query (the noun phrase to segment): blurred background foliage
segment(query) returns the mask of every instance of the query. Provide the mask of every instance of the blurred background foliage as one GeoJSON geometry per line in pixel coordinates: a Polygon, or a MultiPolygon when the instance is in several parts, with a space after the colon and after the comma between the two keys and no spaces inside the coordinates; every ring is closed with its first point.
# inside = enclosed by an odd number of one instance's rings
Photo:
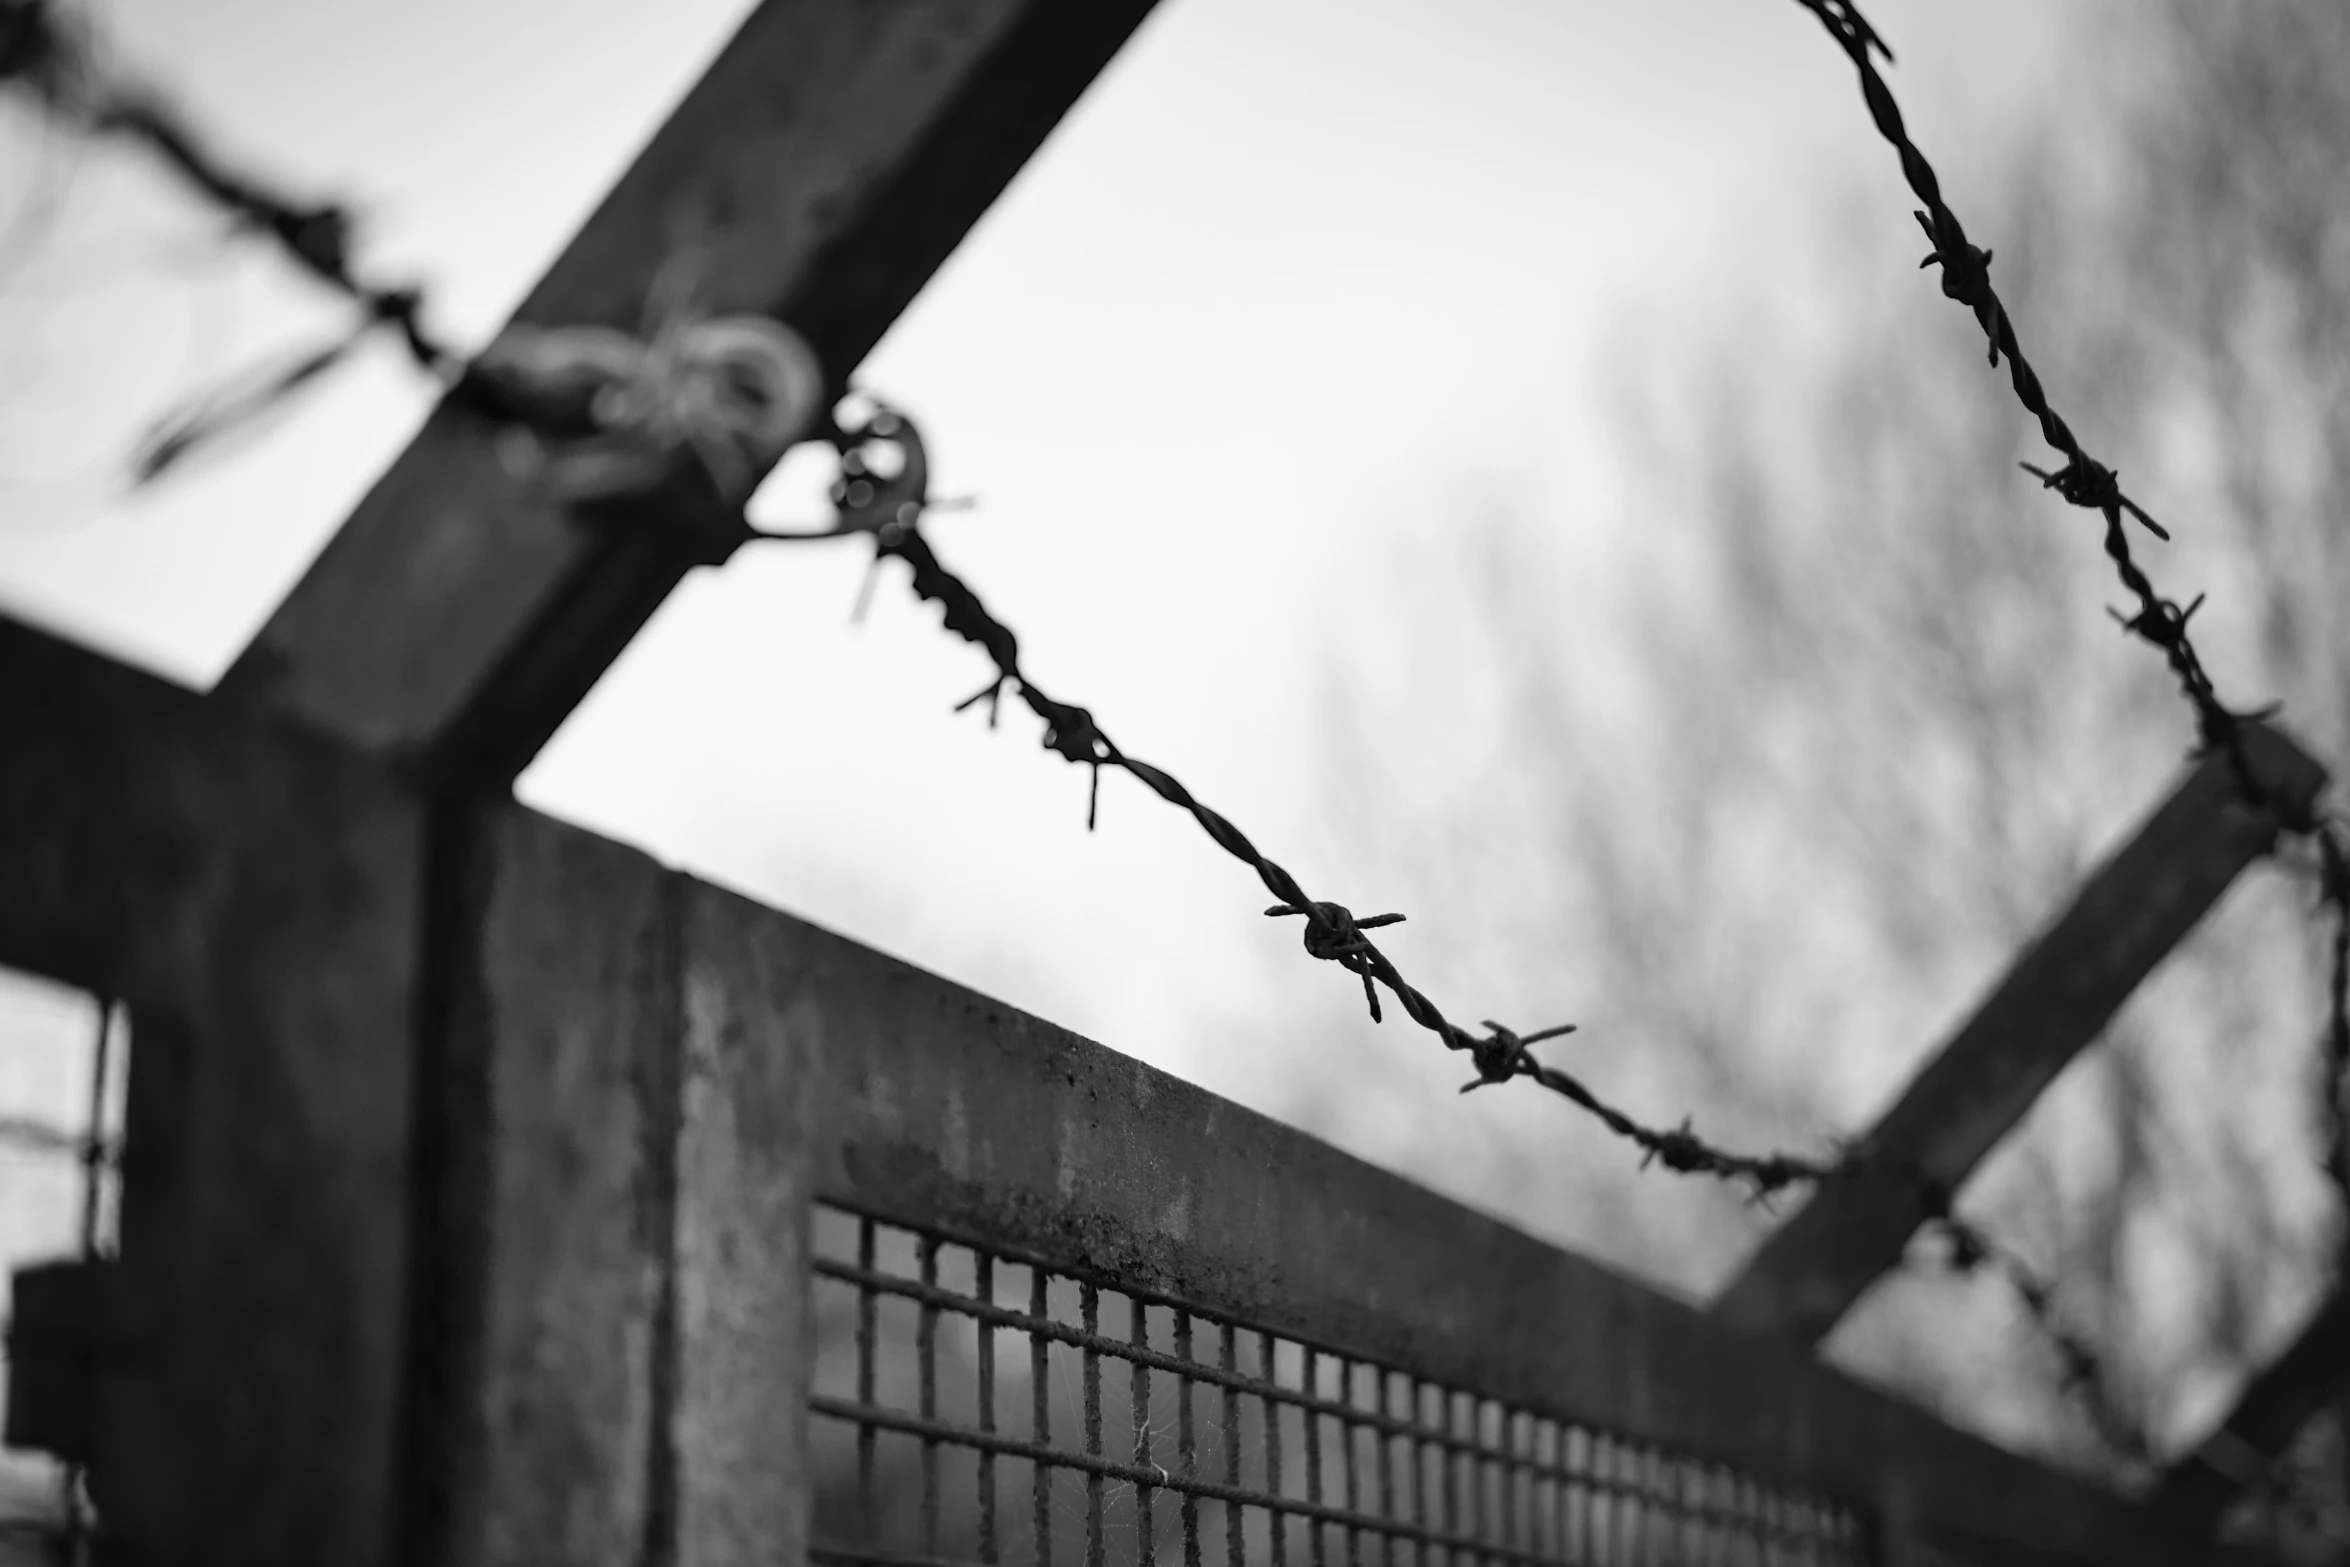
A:
{"type": "MultiPolygon", "coordinates": [[[[1805,254],[1752,257],[1725,231],[1717,293],[1627,300],[1601,374],[1620,413],[1611,517],[1541,516],[1466,475],[1483,504],[1368,564],[1329,675],[1325,791],[1342,805],[1344,854],[1417,919],[1392,935],[1442,990],[1503,997],[1588,986],[1583,1035],[1550,1048],[1655,1120],[1691,1106],[1716,1141],[1815,1148],[1866,1125],[2104,851],[2169,790],[2194,729],[2164,667],[2103,613],[2121,601],[2090,518],[2044,494],[2016,462],[2044,454],[1968,316],[1939,297],[1888,153],[1883,180],[1786,198],[1820,205],[1805,254]],[[1381,761],[1402,734],[1455,756],[1448,787],[1389,788],[1381,761]],[[1578,536],[1618,539],[1606,578],[1577,557],[1578,536]]],[[[1952,190],[2059,408],[2178,538],[2141,556],[2172,595],[2211,594],[2195,625],[2225,695],[2240,707],[2282,699],[2286,727],[2339,772],[2350,727],[2350,397],[2350,10],[2326,4],[2171,2],[2084,15],[2070,91],[1971,151],[1994,176],[1952,190]]],[[[2060,1281],[2064,1316],[2098,1345],[2128,1415],[2161,1452],[2191,1445],[2327,1288],[2343,1222],[2322,1173],[2321,958],[2311,884],[2287,863],[2248,875],[1970,1184],[1967,1205],[2060,1281]]],[[[1299,1080],[1290,1101],[1303,1122],[1563,1239],[1703,1296],[1726,1282],[1775,1215],[1652,1178],[1531,1092],[1476,1125],[1417,1112],[1461,1074],[1418,1038],[1385,1029],[1342,1096],[1299,1080]]],[[[1996,1437],[2131,1480],[2058,1384],[2054,1356],[1996,1283],[1947,1277],[1929,1264],[1879,1286],[1830,1341],[1831,1354],[1996,1437]]],[[[2341,1441],[2321,1419],[2261,1526],[2321,1555],[2344,1543],[2341,1441]]]]}

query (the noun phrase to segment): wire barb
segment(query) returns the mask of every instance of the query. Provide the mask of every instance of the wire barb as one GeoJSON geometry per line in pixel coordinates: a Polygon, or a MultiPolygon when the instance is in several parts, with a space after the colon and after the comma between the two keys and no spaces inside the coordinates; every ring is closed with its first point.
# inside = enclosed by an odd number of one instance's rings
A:
{"type": "Polygon", "coordinates": [[[2054,489],[2063,499],[2076,506],[2101,512],[2111,522],[2117,521],[2116,512],[2125,512],[2160,540],[2170,541],[2171,533],[2119,489],[2118,473],[2078,452],[2061,468],[2052,472],[2025,461],[2018,466],[2041,480],[2045,488],[2054,489]]]}
{"type": "Polygon", "coordinates": [[[1278,904],[1263,911],[1270,917],[1301,915],[1306,918],[1302,944],[1307,953],[1318,960],[1334,961],[1360,976],[1370,1017],[1375,1024],[1383,1020],[1370,957],[1375,950],[1363,931],[1403,922],[1406,917],[1400,913],[1386,913],[1357,920],[1344,905],[1325,901],[1312,903],[1278,904]]]}
{"type": "Polygon", "coordinates": [[[1993,251],[1969,244],[1953,216],[1945,210],[1942,223],[1922,210],[1913,214],[1935,248],[1919,263],[1920,269],[1939,266],[1942,271],[1941,285],[1944,295],[1973,309],[1988,338],[1988,364],[1995,369],[1999,363],[2001,327],[2005,312],[1988,278],[1993,251]]]}

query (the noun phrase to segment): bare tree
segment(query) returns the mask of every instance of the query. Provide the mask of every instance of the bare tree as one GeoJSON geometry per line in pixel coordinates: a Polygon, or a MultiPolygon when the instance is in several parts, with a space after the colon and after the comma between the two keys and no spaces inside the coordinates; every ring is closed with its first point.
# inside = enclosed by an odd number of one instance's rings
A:
{"type": "MultiPolygon", "coordinates": [[[[2017,469],[2043,453],[1968,321],[1914,272],[1918,239],[1901,204],[1824,193],[1812,258],[1787,259],[1692,324],[1649,310],[1607,380],[1642,388],[1624,417],[1624,485],[1602,558],[1573,563],[1506,506],[1452,532],[1378,612],[1407,657],[1369,681],[1337,678],[1334,750],[1363,827],[1354,844],[1433,916],[1439,973],[1567,975],[1587,990],[1577,1066],[1657,1119],[1689,1107],[1716,1138],[1808,1142],[1865,1126],[1943,1029],[2172,777],[2194,728],[2159,661],[2116,631],[2103,606],[2120,602],[2092,528],[2017,469]],[[1452,796],[1377,789],[1391,699],[1425,710],[1465,691],[1505,741],[1452,796]],[[1461,870],[1507,866],[1508,892],[1479,898],[1461,870]],[[1415,824],[1405,847],[1370,826],[1402,809],[1415,824]],[[1833,303],[1824,332],[1776,325],[1833,303]]],[[[2012,128],[1991,183],[1956,195],[2059,405],[2180,539],[2147,561],[2177,597],[2210,591],[2196,634],[2237,706],[2279,698],[2293,732],[2339,769],[2350,756],[2350,641],[2336,624],[2350,581],[2350,11],[2184,1],[2096,15],[2098,71],[2058,118],[2012,128]]],[[[1972,1183],[1966,1203],[2061,1281],[2065,1317],[2098,1345],[2127,1413],[2159,1451],[2193,1435],[2326,1286],[2340,1222],[2320,1170],[2317,1026],[2322,984],[2307,882],[2285,868],[2248,877],[1972,1183]]],[[[1771,1220],[1728,1198],[1637,1181],[1628,1158],[1559,1156],[1604,1140],[1551,1104],[1475,1119],[1422,1117],[1378,1150],[1459,1192],[1704,1292],[1771,1220]]],[[[2120,1473],[2010,1300],[1927,1267],[1873,1292],[1829,1349],[2004,1438],[2120,1473]]],[[[1358,1145],[1382,1108],[1340,1101],[1308,1111],[1358,1145]]]]}

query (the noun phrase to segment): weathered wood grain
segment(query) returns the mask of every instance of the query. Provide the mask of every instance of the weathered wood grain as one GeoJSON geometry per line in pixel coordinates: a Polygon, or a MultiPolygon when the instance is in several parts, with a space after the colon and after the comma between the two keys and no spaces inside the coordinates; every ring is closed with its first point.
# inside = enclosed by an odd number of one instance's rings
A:
{"type": "MultiPolygon", "coordinates": [[[[2275,820],[2243,807],[2225,758],[2202,761],[2124,846],[2096,871],[2070,906],[2014,963],[1987,998],[1925,1065],[1860,1146],[1863,1156],[1927,1177],[1953,1193],[2071,1060],[2097,1037],[2129,994],[2275,839],[2275,820]]],[[[1844,1181],[1821,1189],[1774,1232],[1714,1305],[1717,1315],[1740,1326],[1809,1343],[1819,1343],[1875,1280],[1895,1264],[1930,1211],[1916,1184],[1892,1179],[1844,1181]]],[[[2324,770],[2281,733],[2254,726],[2247,740],[2255,772],[2284,798],[2305,807],[2325,782],[2324,770]]]]}

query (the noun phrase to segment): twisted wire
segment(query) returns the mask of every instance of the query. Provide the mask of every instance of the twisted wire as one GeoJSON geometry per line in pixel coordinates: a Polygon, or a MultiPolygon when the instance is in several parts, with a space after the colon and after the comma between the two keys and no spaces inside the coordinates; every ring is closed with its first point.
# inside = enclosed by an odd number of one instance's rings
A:
{"type": "Polygon", "coordinates": [[[864,421],[829,432],[841,455],[841,476],[831,491],[839,518],[824,530],[754,535],[779,543],[867,536],[880,560],[904,560],[916,598],[942,606],[945,629],[980,648],[995,666],[994,679],[955,705],[958,713],[987,702],[992,728],[1007,689],[1045,723],[1044,746],[1093,773],[1087,828],[1097,824],[1100,769],[1117,767],[1193,818],[1212,841],[1250,869],[1279,901],[1264,912],[1270,917],[1302,917],[1306,953],[1359,976],[1372,1020],[1382,1020],[1378,986],[1393,994],[1410,1018],[1455,1050],[1469,1052],[1476,1074],[1462,1092],[1523,1077],[1563,1097],[1642,1152],[1641,1165],[1742,1183],[1758,1205],[1797,1184],[1868,1180],[1904,1190],[1918,1203],[1922,1227],[1949,1243],[1940,1259],[1912,1252],[1903,1261],[1938,1260],[1958,1275],[1992,1275],[2011,1288],[2058,1357],[2064,1384],[2083,1400],[2096,1427],[2119,1452],[2142,1462],[2147,1446],[2121,1412],[2107,1373],[2090,1343],[2063,1319],[2055,1284],[1978,1222],[1960,1214],[1951,1187],[1902,1155],[1852,1144],[1827,1161],[1782,1153],[1750,1154],[1717,1147],[1699,1136],[1688,1118],[1672,1128],[1644,1123],[1603,1099],[1577,1076],[1534,1058],[1530,1046],[1575,1031],[1571,1024],[1522,1035],[1489,1019],[1478,1037],[1451,1020],[1403,976],[1364,932],[1403,921],[1397,912],[1358,918],[1344,905],[1312,898],[1289,873],[1167,771],[1129,755],[1111,742],[1089,710],[1051,697],[1024,671],[1016,634],[991,612],[969,584],[945,566],[919,529],[929,504],[927,449],[912,419],[878,403],[864,421]],[[871,454],[877,442],[894,453],[886,469],[871,454]]]}
{"type": "MultiPolygon", "coordinates": [[[[1893,57],[1853,0],[1797,0],[1822,23],[1855,68],[1866,104],[1879,134],[1896,152],[1904,177],[1923,208],[1913,214],[1932,247],[1919,266],[1939,268],[1942,293],[1971,312],[1986,336],[1988,363],[1995,369],[2004,357],[2013,393],[2063,462],[2052,470],[2027,462],[2020,465],[2069,504],[2098,513],[2103,521],[2102,547],[2122,585],[2137,603],[2133,614],[2108,610],[2124,631],[2161,654],[2195,716],[2198,756],[2223,753],[2242,801],[2314,847],[2319,861],[2319,902],[2331,915],[2324,1033],[2326,1170],[2346,1210],[2350,1210],[2350,1116],[2343,1099],[2350,1086],[2350,853],[2341,824],[2293,800],[2256,774],[2243,737],[2246,723],[2273,717],[2278,706],[2239,711],[2225,705],[2191,636],[2190,622],[2205,600],[2202,594],[2183,605],[2163,594],[2133,555],[2125,521],[2133,521],[2160,540],[2170,533],[2122,490],[2117,470],[2094,459],[2052,405],[1991,279],[1992,250],[1975,246],[1943,196],[1934,168],[1910,136],[1874,56],[1893,57]]],[[[2037,1316],[2050,1321],[2045,1292],[2026,1292],[2037,1316]]],[[[2337,1271],[2350,1281],[2350,1233],[2345,1233],[2345,1259],[2337,1271]]],[[[2100,1410],[2101,1428],[2119,1418],[2100,1410]]]]}
{"type": "MultiPolygon", "coordinates": [[[[693,449],[730,494],[805,423],[776,415],[777,400],[799,396],[814,375],[812,358],[784,348],[744,349],[746,317],[701,340],[724,370],[754,359],[770,373],[768,394],[710,436],[711,390],[647,384],[647,373],[689,361],[675,318],[649,323],[643,341],[584,327],[517,335],[476,360],[462,357],[426,329],[420,289],[369,283],[353,267],[348,208],[292,202],[228,168],[149,92],[105,84],[53,0],[0,0],[0,84],[21,83],[63,120],[144,145],[191,186],[361,309],[362,328],[160,429],[140,461],[143,475],[159,474],[203,438],[287,396],[341,362],[367,331],[387,330],[461,401],[561,439],[597,441],[556,466],[559,491],[594,496],[647,484],[655,460],[693,449]],[[722,441],[746,428],[771,449],[746,460],[722,441]]],[[[881,558],[905,560],[918,598],[941,604],[947,628],[989,654],[996,677],[957,709],[987,702],[992,726],[1007,690],[1043,721],[1045,747],[1090,770],[1088,828],[1098,819],[1100,770],[1118,768],[1191,817],[1215,844],[1251,869],[1275,900],[1267,916],[1301,918],[1304,950],[1357,976],[1375,1021],[1383,987],[1412,1021],[1469,1058],[1475,1074],[1462,1091],[1525,1077],[1569,1101],[1666,1170],[1744,1183],[1759,1201],[1794,1185],[1865,1176],[1908,1183],[1922,1195],[1961,1272],[1988,1268],[2007,1278],[2051,1333],[2075,1383],[2100,1381],[2094,1357],[2055,1323],[2053,1288],[1950,1207],[1947,1193],[1915,1172],[1852,1151],[1832,1160],[1735,1152],[1706,1142],[1687,1118],[1675,1127],[1647,1124],[1606,1101],[1577,1076],[1532,1055],[1532,1046],[1575,1031],[1569,1024],[1522,1034],[1489,1019],[1473,1034],[1408,981],[1366,932],[1402,921],[1398,913],[1358,917],[1344,905],[1311,897],[1293,876],[1168,772],[1117,748],[1087,709],[1052,698],[1022,670],[1016,637],[937,556],[916,526],[929,503],[924,486],[885,480],[844,456],[842,523],[825,536],[864,532],[881,558]]],[[[1971,244],[1873,62],[1893,54],[1850,0],[1802,0],[1855,64],[1868,107],[1923,207],[1917,214],[1945,295],[1968,308],[1986,335],[1990,365],[2006,360],[2015,393],[2063,463],[2025,468],[2065,500],[2104,517],[2104,550],[2138,607],[2118,622],[2163,655],[2196,715],[2199,752],[2224,751],[2244,799],[2317,847],[2321,901],[2333,911],[2326,1053],[2331,1088],[2328,1171],[2350,1203],[2350,1123],[2342,1088],[2350,1079],[2350,860],[2339,825],[2297,808],[2254,774],[2240,726],[2271,711],[2236,712],[2222,704],[2188,628],[2202,598],[2183,606],[2163,596],[2133,557],[2124,519],[2165,540],[2168,531],[2121,489],[2117,472],[2093,459],[2050,404],[1990,278],[1991,251],[1971,244]]],[[[846,452],[865,439],[919,436],[887,410],[861,431],[837,431],[846,452]]]]}
{"type": "Polygon", "coordinates": [[[1699,1135],[1690,1118],[1673,1127],[1646,1123],[1603,1098],[1577,1075],[1534,1057],[1533,1046],[1575,1031],[1571,1023],[1523,1033],[1489,1019],[1478,1034],[1447,1017],[1434,1000],[1410,982],[1367,932],[1403,921],[1401,913],[1358,916],[1346,905],[1312,896],[1290,871],[1264,853],[1228,818],[1196,797],[1174,774],[1117,747],[1088,709],[1051,696],[1022,666],[1018,638],[963,579],[945,566],[920,530],[929,488],[927,455],[919,431],[903,413],[883,405],[862,423],[831,432],[843,455],[843,472],[832,494],[840,519],[822,532],[765,535],[781,542],[861,536],[871,538],[876,558],[904,561],[916,598],[942,606],[945,629],[980,648],[995,667],[992,680],[955,706],[958,712],[986,703],[992,726],[1008,693],[1044,723],[1043,746],[1090,771],[1088,829],[1098,821],[1100,773],[1105,767],[1124,771],[1170,805],[1187,813],[1214,844],[1250,869],[1275,900],[1266,916],[1302,918],[1302,946],[1314,958],[1335,963],[1359,979],[1372,1020],[1383,1021],[1382,988],[1410,1020],[1469,1058],[1474,1074],[1462,1092],[1523,1077],[1566,1099],[1642,1153],[1642,1165],[1745,1184],[1756,1197],[1852,1173],[1851,1165],[1776,1152],[1757,1154],[1721,1148],[1699,1135]],[[895,449],[895,473],[884,474],[865,455],[876,441],[895,449]]]}

